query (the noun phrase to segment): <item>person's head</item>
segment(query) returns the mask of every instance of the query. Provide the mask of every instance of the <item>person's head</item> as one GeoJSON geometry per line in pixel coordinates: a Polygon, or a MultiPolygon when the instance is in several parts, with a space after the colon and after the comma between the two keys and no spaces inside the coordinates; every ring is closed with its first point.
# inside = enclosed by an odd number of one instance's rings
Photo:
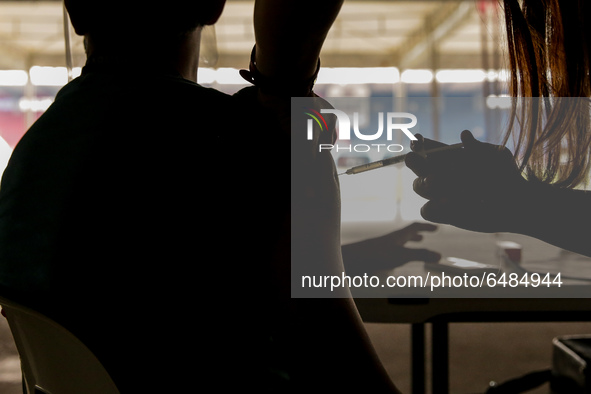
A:
{"type": "Polygon", "coordinates": [[[146,50],[157,51],[174,48],[193,32],[202,26],[214,24],[220,16],[226,0],[171,0],[152,2],[140,0],[65,0],[65,5],[76,33],[85,36],[100,52],[130,52],[146,50]]]}
{"type": "MultiPolygon", "coordinates": [[[[580,97],[589,98],[591,94],[591,26],[586,19],[591,15],[591,2],[587,0],[503,0],[509,57],[512,74],[511,92],[514,97],[542,97],[546,98],[569,97],[580,97]]],[[[524,105],[520,114],[522,125],[516,139],[516,155],[520,158],[523,168],[528,170],[530,176],[546,182],[566,187],[574,187],[587,179],[590,167],[589,154],[591,143],[589,108],[585,100],[544,100],[523,100],[524,105]],[[541,126],[542,112],[548,113],[546,126],[541,126]],[[565,161],[565,155],[570,159],[565,161]]]]}

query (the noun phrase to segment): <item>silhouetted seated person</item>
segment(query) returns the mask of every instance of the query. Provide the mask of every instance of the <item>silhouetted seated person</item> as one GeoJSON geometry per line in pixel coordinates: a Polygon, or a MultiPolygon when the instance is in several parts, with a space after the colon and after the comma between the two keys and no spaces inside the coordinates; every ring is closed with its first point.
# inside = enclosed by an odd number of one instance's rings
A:
{"type": "MultiPolygon", "coordinates": [[[[281,363],[269,358],[266,302],[271,302],[267,292],[269,255],[277,236],[268,219],[268,197],[278,185],[266,181],[275,177],[266,152],[265,122],[257,121],[253,98],[245,91],[240,99],[196,85],[201,26],[216,22],[225,1],[170,1],[159,3],[136,1],[69,0],[65,2],[77,34],[85,35],[88,59],[81,76],[61,89],[52,105],[21,139],[3,176],[0,195],[0,294],[43,312],[73,332],[97,355],[123,393],[196,391],[213,383],[220,392],[267,381],[281,363]],[[264,174],[248,171],[246,166],[264,170],[264,174]]],[[[280,137],[268,143],[280,143],[280,137]]]]}

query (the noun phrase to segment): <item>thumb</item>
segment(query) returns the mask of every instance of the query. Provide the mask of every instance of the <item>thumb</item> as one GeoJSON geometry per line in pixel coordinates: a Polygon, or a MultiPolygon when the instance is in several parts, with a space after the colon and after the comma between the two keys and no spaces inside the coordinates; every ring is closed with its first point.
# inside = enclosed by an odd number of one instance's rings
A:
{"type": "Polygon", "coordinates": [[[468,148],[475,147],[478,143],[479,145],[479,141],[475,139],[472,133],[468,130],[463,130],[460,137],[462,142],[464,145],[464,147],[468,148]]]}

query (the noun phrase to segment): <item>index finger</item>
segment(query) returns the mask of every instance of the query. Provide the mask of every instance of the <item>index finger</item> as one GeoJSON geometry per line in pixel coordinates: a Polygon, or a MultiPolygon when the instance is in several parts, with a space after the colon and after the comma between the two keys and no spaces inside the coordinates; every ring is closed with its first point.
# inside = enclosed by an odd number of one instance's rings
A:
{"type": "Polygon", "coordinates": [[[424,177],[428,175],[430,171],[429,170],[429,165],[427,159],[423,156],[418,153],[412,152],[405,155],[405,165],[419,177],[424,177]]]}

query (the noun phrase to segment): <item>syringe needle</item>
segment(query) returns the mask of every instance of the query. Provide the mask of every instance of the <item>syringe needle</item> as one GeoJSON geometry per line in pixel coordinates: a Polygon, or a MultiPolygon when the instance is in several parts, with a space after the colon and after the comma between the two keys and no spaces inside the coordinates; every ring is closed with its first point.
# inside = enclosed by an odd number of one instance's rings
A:
{"type": "MultiPolygon", "coordinates": [[[[361,165],[350,168],[346,172],[338,174],[339,176],[343,174],[348,174],[348,175],[361,173],[383,167],[391,165],[400,163],[404,161],[407,154],[406,154],[382,160],[361,165]]],[[[451,145],[447,145],[422,152],[424,154],[428,154],[462,148],[464,144],[460,143],[451,145]]]]}

